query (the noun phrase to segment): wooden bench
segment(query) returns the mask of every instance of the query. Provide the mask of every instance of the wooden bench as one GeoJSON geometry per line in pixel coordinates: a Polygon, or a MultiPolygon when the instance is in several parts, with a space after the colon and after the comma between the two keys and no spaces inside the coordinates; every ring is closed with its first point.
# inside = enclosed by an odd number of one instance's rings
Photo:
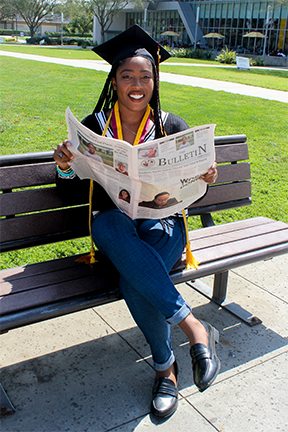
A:
{"type": "MultiPolygon", "coordinates": [[[[186,282],[203,294],[242,319],[252,326],[262,321],[231,301],[227,299],[228,271],[237,267],[283,254],[288,251],[288,224],[260,217],[215,226],[211,213],[252,204],[249,157],[245,134],[234,136],[215,137],[216,155],[219,175],[216,184],[210,186],[206,195],[189,207],[189,216],[200,216],[204,228],[189,232],[194,256],[202,263],[197,270],[184,270],[184,261],[180,260],[170,273],[174,284],[186,282]],[[214,289],[203,284],[198,278],[214,274],[214,289]]],[[[42,152],[0,157],[1,211],[1,251],[5,252],[88,236],[88,203],[83,200],[67,206],[59,195],[55,186],[56,168],[51,152],[42,152]]],[[[99,262],[91,266],[76,262],[76,256],[51,260],[1,271],[0,294],[0,334],[12,329],[117,300],[121,298],[118,287],[118,274],[111,264],[99,255],[99,262]]],[[[3,408],[5,412],[14,411],[9,404],[3,408]]]]}

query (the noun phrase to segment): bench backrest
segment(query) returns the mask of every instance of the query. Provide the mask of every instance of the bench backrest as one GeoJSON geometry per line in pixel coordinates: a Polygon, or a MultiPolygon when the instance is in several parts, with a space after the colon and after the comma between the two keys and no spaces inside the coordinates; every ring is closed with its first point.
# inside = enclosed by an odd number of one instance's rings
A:
{"type": "MultiPolygon", "coordinates": [[[[74,202],[74,206],[67,207],[58,193],[55,185],[56,171],[56,166],[52,156],[54,152],[40,152],[0,157],[0,205],[1,217],[0,221],[1,247],[2,252],[14,250],[87,236],[89,232],[88,227],[88,202],[74,202]]],[[[219,172],[217,183],[209,187],[206,195],[189,207],[189,215],[199,215],[250,204],[251,200],[250,167],[248,162],[243,162],[249,159],[245,134],[232,136],[215,137],[216,158],[219,172]]]]}

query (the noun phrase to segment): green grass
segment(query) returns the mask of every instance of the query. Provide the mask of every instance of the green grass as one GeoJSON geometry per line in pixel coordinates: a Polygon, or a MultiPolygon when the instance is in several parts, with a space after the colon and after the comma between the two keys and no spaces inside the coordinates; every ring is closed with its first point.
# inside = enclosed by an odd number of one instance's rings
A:
{"type": "MultiPolygon", "coordinates": [[[[240,134],[245,133],[248,138],[252,176],[252,206],[222,212],[215,215],[215,222],[220,223],[257,216],[265,216],[288,223],[288,208],[287,204],[288,188],[287,104],[261,99],[197,88],[161,83],[161,95],[162,109],[173,112],[184,118],[191,127],[208,123],[216,123],[216,135],[240,134]]],[[[104,83],[106,73],[12,58],[0,57],[2,81],[1,108],[2,112],[1,154],[7,154],[51,150],[67,136],[64,111],[68,105],[79,120],[92,111],[104,83]]],[[[90,242],[86,239],[85,239],[2,254],[2,268],[61,257],[88,250],[90,242]]],[[[191,222],[191,226],[198,226],[198,223],[191,222]]]]}
{"type": "Polygon", "coordinates": [[[248,71],[240,70],[235,67],[233,68],[225,68],[221,67],[213,68],[209,67],[209,68],[193,66],[172,66],[163,64],[159,69],[164,72],[211,79],[237,83],[241,84],[250,85],[271,89],[284,91],[288,91],[288,70],[271,70],[255,68],[248,71]]]}
{"type": "Polygon", "coordinates": [[[91,49],[78,49],[64,46],[60,48],[59,46],[54,48],[38,46],[24,45],[1,45],[0,50],[21,53],[27,54],[38,55],[60,58],[69,58],[83,60],[103,60],[99,56],[94,53],[91,49]]]}

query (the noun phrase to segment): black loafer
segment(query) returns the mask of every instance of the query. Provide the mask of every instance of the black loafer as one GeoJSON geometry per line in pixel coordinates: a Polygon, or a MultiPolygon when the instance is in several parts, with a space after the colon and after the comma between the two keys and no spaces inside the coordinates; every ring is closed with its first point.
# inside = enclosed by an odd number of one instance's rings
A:
{"type": "MultiPolygon", "coordinates": [[[[164,377],[156,378],[153,389],[153,396],[151,404],[151,410],[152,414],[158,417],[165,418],[170,416],[176,411],[178,403],[178,390],[173,381],[164,377]]],[[[176,380],[177,378],[177,366],[176,362],[174,364],[175,370],[176,380]]]]}
{"type": "Polygon", "coordinates": [[[205,390],[213,383],[217,376],[220,369],[220,361],[216,354],[215,346],[215,342],[219,340],[219,332],[206,322],[202,322],[206,330],[208,339],[208,348],[203,344],[196,344],[192,346],[190,350],[190,354],[192,358],[192,365],[194,381],[195,384],[202,393],[205,390]]]}

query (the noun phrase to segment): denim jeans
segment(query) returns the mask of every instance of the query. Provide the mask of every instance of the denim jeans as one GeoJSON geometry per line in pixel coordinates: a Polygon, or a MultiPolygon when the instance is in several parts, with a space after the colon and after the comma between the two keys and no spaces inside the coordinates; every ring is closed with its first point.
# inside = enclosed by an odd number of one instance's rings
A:
{"type": "Polygon", "coordinates": [[[185,233],[182,218],[172,217],[162,222],[158,220],[133,220],[117,209],[111,209],[98,214],[92,223],[92,237],[99,250],[109,258],[120,273],[119,282],[120,290],[135,321],[143,333],[151,349],[155,370],[165,370],[172,365],[175,359],[171,344],[170,324],[179,324],[192,310],[176,289],[169,276],[169,272],[180,257],[183,251],[185,243],[185,233]]]}

